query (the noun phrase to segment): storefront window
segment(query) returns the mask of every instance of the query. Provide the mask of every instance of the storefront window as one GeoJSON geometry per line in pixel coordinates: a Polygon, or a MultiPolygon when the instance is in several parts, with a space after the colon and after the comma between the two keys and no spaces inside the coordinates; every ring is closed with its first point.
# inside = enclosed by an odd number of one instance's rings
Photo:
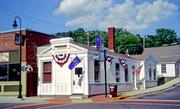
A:
{"type": "Polygon", "coordinates": [[[20,64],[0,64],[0,81],[19,81],[19,74],[20,64]]]}

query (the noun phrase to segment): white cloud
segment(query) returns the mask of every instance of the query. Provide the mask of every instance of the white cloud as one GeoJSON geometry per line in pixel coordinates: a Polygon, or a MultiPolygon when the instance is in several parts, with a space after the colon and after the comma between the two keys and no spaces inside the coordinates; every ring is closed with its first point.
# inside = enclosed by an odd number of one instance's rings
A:
{"type": "Polygon", "coordinates": [[[82,26],[88,28],[96,27],[101,29],[105,29],[109,26],[114,26],[119,28],[121,27],[125,28],[129,30],[141,30],[147,28],[152,24],[161,20],[168,17],[169,16],[177,10],[177,6],[176,5],[171,3],[166,0],[156,0],[151,3],[147,2],[142,3],[137,5],[138,4],[135,4],[133,0],[125,0],[123,3],[119,4],[112,0],[63,0],[56,11],[56,14],[63,14],[69,17],[70,17],[70,19],[66,24],[66,26],[82,26]]]}
{"type": "Polygon", "coordinates": [[[98,14],[102,12],[103,10],[104,9],[108,7],[112,4],[112,0],[62,0],[64,1],[60,2],[58,9],[55,10],[55,13],[58,14],[64,14],[68,16],[78,17],[91,14],[98,14]]]}

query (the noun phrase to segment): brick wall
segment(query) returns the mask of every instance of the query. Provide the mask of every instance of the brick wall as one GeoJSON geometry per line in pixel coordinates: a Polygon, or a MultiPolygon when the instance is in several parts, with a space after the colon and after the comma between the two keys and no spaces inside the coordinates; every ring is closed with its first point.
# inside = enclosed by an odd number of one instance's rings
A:
{"type": "Polygon", "coordinates": [[[37,62],[37,47],[40,46],[44,45],[49,44],[49,40],[52,38],[48,36],[48,35],[40,33],[34,32],[31,32],[33,31],[27,33],[26,44],[26,51],[27,55],[26,56],[27,60],[27,64],[31,65],[33,67],[33,71],[32,73],[28,73],[27,76],[27,96],[36,96],[37,94],[37,82],[38,78],[37,78],[38,73],[37,62]]]}
{"type": "MultiPolygon", "coordinates": [[[[52,36],[45,34],[37,32],[27,30],[23,30],[22,33],[23,37],[25,37],[24,47],[23,45],[22,48],[22,61],[27,63],[28,64],[32,66],[34,71],[30,73],[27,73],[27,77],[26,90],[26,96],[36,96],[37,94],[37,80],[38,80],[37,76],[38,72],[37,65],[37,55],[36,57],[37,51],[37,47],[40,46],[44,45],[49,44],[49,40],[53,37],[52,36]]],[[[19,35],[19,31],[15,32],[0,33],[0,52],[4,52],[17,51],[19,50],[19,45],[15,45],[15,33],[18,33],[19,35]]],[[[16,58],[15,56],[14,58],[16,58]]],[[[23,87],[25,87],[24,85],[23,87]]]]}

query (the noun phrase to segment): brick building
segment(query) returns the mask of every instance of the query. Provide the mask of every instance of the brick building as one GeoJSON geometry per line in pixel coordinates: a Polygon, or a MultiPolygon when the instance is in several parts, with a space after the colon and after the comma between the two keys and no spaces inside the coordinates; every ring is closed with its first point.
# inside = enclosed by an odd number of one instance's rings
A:
{"type": "MultiPolygon", "coordinates": [[[[20,65],[19,58],[19,45],[16,45],[15,42],[15,35],[18,34],[19,34],[19,30],[11,30],[13,31],[8,31],[0,32],[0,95],[18,95],[19,75],[19,69],[20,65]]],[[[22,39],[24,39],[24,43],[22,47],[22,66],[29,65],[31,65],[33,68],[33,72],[29,73],[22,71],[21,80],[22,78],[22,94],[26,96],[36,96],[37,94],[37,84],[38,80],[37,75],[38,70],[37,69],[37,59],[36,55],[37,51],[37,47],[40,46],[44,45],[49,44],[49,40],[54,37],[51,35],[46,34],[34,31],[27,29],[22,29],[22,39]]]]}

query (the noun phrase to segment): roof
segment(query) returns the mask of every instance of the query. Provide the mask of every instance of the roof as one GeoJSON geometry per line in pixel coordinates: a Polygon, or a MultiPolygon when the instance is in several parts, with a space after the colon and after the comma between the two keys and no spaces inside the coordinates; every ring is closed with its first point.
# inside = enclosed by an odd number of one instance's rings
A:
{"type": "MultiPolygon", "coordinates": [[[[26,31],[38,33],[50,36],[50,37],[54,37],[56,36],[45,33],[37,31],[27,28],[21,28],[21,31],[26,31]]],[[[0,34],[9,33],[20,31],[20,29],[18,28],[16,29],[8,30],[4,31],[0,31],[0,34]]]]}
{"type": "MultiPolygon", "coordinates": [[[[97,49],[95,47],[83,44],[77,43],[73,41],[74,42],[70,42],[84,48],[89,50],[92,51],[97,51],[97,49]]],[[[116,53],[108,50],[107,51],[106,53],[112,55],[122,57],[131,59],[136,60],[135,58],[130,57],[123,54],[116,53]]]]}
{"type": "Polygon", "coordinates": [[[143,55],[136,56],[138,55],[134,55],[131,57],[138,59],[138,60],[142,59],[146,59],[149,55],[151,55],[155,58],[158,63],[176,63],[180,58],[180,44],[178,45],[170,46],[162,47],[146,48],[144,50],[142,54],[143,55]]]}

